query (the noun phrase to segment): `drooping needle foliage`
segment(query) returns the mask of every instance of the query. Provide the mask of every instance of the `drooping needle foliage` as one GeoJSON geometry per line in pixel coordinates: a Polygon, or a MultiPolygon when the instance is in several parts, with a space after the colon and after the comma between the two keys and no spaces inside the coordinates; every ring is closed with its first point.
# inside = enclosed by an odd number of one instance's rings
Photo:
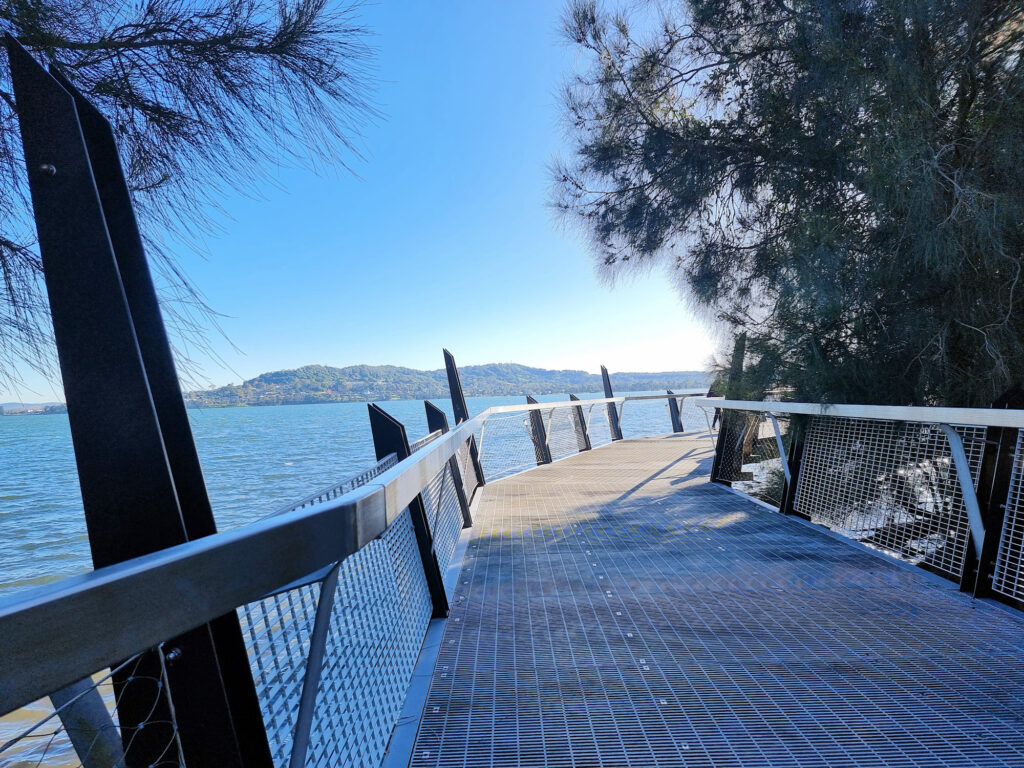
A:
{"type": "MultiPolygon", "coordinates": [[[[374,111],[367,99],[369,51],[352,3],[307,0],[7,0],[0,5],[0,24],[45,64],[57,66],[113,122],[144,233],[150,235],[149,252],[161,274],[179,345],[202,344],[212,315],[167,248],[168,238],[197,242],[209,229],[223,192],[254,187],[270,164],[340,162],[357,155],[359,128],[374,111]]],[[[6,61],[0,61],[0,308],[0,376],[14,379],[25,364],[46,369],[50,360],[49,330],[16,117],[6,61]]]]}
{"type": "Polygon", "coordinates": [[[556,204],[589,235],[598,263],[608,274],[666,264],[692,302],[749,339],[748,349],[774,386],[792,387],[796,397],[845,402],[985,405],[1024,375],[1024,60],[1024,3],[979,0],[679,0],[629,6],[628,13],[605,9],[590,0],[574,0],[566,9],[566,34],[583,53],[581,71],[566,90],[565,106],[574,152],[555,168],[556,204]]]}

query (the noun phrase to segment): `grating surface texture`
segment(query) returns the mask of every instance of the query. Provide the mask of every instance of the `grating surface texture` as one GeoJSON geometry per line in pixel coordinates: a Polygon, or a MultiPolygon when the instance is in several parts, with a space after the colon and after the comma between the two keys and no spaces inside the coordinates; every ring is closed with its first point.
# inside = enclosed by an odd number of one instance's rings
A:
{"type": "Polygon", "coordinates": [[[442,573],[446,572],[461,533],[463,522],[462,514],[450,467],[446,464],[444,468],[421,494],[434,543],[434,550],[442,573]]]}
{"type": "Polygon", "coordinates": [[[239,608],[238,612],[269,742],[276,765],[287,765],[293,742],[293,734],[320,590],[319,582],[276,594],[239,608]]]}
{"type": "MultiPolygon", "coordinates": [[[[828,417],[813,417],[806,436],[795,506],[796,510],[843,534],[884,548],[914,562],[923,562],[956,579],[963,569],[970,527],[946,436],[934,425],[828,417]]],[[[957,425],[976,487],[984,444],[985,428],[957,425]]]]}
{"type": "Polygon", "coordinates": [[[341,564],[336,597],[332,614],[306,765],[327,768],[379,766],[404,702],[432,609],[409,512],[405,510],[381,537],[371,542],[341,564]]]}
{"type": "Polygon", "coordinates": [[[1006,506],[1001,539],[994,571],[993,589],[1005,595],[1024,601],[1024,431],[1020,431],[1018,435],[1010,486],[1006,506]]]}
{"type": "Polygon", "coordinates": [[[972,601],[938,578],[885,559],[706,482],[713,452],[709,439],[680,436],[629,440],[485,486],[421,720],[412,766],[708,766],[844,766],[1024,766],[1024,617],[986,601],[972,601]]]}

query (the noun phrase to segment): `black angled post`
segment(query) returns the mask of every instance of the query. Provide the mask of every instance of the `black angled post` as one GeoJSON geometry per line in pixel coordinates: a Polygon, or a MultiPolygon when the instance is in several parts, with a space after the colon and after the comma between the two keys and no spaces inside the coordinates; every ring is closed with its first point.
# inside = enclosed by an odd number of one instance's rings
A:
{"type": "MultiPolygon", "coordinates": [[[[537,465],[547,464],[552,462],[549,446],[547,444],[546,432],[543,421],[543,416],[539,410],[534,409],[529,411],[529,417],[531,429],[531,438],[534,448],[537,465]]],[[[531,405],[538,404],[537,399],[527,395],[526,400],[527,404],[531,405]]]]}
{"type": "Polygon", "coordinates": [[[787,461],[790,477],[784,484],[779,511],[784,514],[800,514],[796,511],[797,491],[806,434],[810,421],[806,415],[795,414],[790,417],[788,433],[790,442],[787,453],[787,461]]]}
{"type": "MultiPolygon", "coordinates": [[[[447,349],[443,349],[443,353],[456,426],[470,419],[457,367],[453,356],[447,349]]],[[[474,436],[469,437],[469,449],[478,487],[485,485],[485,478],[474,436]]]]}
{"type": "MultiPolygon", "coordinates": [[[[51,74],[73,96],[113,251],[146,374],[187,537],[191,541],[218,532],[181,390],[173,357],[120,160],[112,128],[104,116],[59,72],[51,74]]],[[[270,759],[266,733],[238,615],[233,612],[211,622],[210,629],[245,764],[263,764],[270,759]]],[[[172,680],[172,688],[198,701],[190,680],[172,680]]],[[[205,719],[205,712],[196,713],[205,719]]]]}
{"type": "MultiPolygon", "coordinates": [[[[434,618],[445,618],[448,614],[448,603],[443,582],[443,578],[434,548],[433,539],[421,495],[417,495],[409,504],[410,512],[428,588],[431,596],[434,618]]],[[[395,453],[400,462],[412,454],[404,425],[374,403],[367,405],[376,457],[379,461],[395,453]]]]}
{"type": "MultiPolygon", "coordinates": [[[[574,427],[577,440],[578,448],[579,452],[591,450],[592,446],[589,437],[586,419],[581,406],[576,406],[573,408],[574,418],[574,427]]],[[[573,401],[578,401],[581,399],[570,393],[569,398],[573,401]]]]}
{"type": "MultiPolygon", "coordinates": [[[[460,469],[454,453],[449,459],[449,466],[452,478],[456,491],[463,519],[463,528],[472,527],[472,519],[460,469]]],[[[439,431],[445,434],[449,431],[449,427],[446,414],[439,408],[429,401],[424,401],[428,429],[428,433],[439,431]]]]}
{"type": "MultiPolygon", "coordinates": [[[[679,403],[676,397],[671,397],[667,400],[669,411],[671,424],[673,433],[681,433],[684,431],[680,417],[679,403]]],[[[674,394],[672,390],[667,390],[667,394],[671,396],[674,394]]]]}
{"type": "MultiPolygon", "coordinates": [[[[721,477],[725,474],[727,483],[736,476],[742,464],[742,452],[739,448],[742,442],[747,425],[747,418],[740,413],[727,409],[720,409],[719,429],[712,469],[712,481],[722,482],[721,477]],[[728,457],[731,466],[722,466],[728,457]]],[[[736,336],[726,384],[725,399],[740,399],[742,395],[742,386],[746,341],[746,333],[741,333],[736,336]]]]}
{"type": "MultiPolygon", "coordinates": [[[[1019,430],[1005,427],[987,427],[977,488],[978,501],[985,528],[980,558],[975,557],[973,544],[968,542],[960,587],[961,591],[969,591],[979,598],[991,596],[994,570],[1004,523],[1005,505],[1009,494],[1019,430]]],[[[1024,408],[1024,390],[1017,385],[992,403],[991,408],[1024,408]]]]}
{"type": "MultiPolygon", "coordinates": [[[[617,411],[614,403],[607,403],[607,410],[611,439],[615,441],[623,439],[617,411]]],[[[613,398],[614,394],[612,388],[608,371],[606,367],[602,364],[601,371],[604,392],[605,398],[613,398]]]]}
{"type": "MultiPolygon", "coordinates": [[[[79,94],[73,93],[40,67],[13,38],[6,39],[31,193],[94,566],[99,568],[163,549],[215,531],[174,368],[110,126],[79,94]],[[112,391],[119,393],[115,411],[103,406],[112,391]]],[[[237,618],[232,614],[167,641],[165,650],[175,649],[177,661],[166,666],[171,701],[149,681],[161,678],[161,662],[155,651],[144,655],[132,672],[114,676],[121,733],[129,766],[147,766],[167,759],[166,745],[175,743],[174,721],[184,763],[197,766],[272,766],[272,761],[237,618]]]]}

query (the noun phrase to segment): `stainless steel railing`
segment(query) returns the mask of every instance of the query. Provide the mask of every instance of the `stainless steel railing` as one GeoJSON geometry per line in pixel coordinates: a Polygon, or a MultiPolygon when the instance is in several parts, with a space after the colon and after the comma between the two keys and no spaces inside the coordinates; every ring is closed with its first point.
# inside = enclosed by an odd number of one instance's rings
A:
{"type": "Polygon", "coordinates": [[[723,409],[723,424],[717,448],[713,479],[781,506],[781,485],[790,484],[790,510],[839,533],[964,583],[977,579],[982,594],[990,590],[1016,601],[1024,600],[1024,514],[1021,503],[1022,460],[1019,436],[1015,444],[1008,487],[998,498],[985,497],[994,484],[981,485],[986,448],[994,445],[990,430],[1024,429],[1024,412],[1017,410],[846,405],[693,399],[697,407],[723,409]],[[995,552],[995,562],[985,562],[995,552]]]}
{"type": "Polygon", "coordinates": [[[482,463],[487,479],[495,479],[536,466],[538,462],[538,442],[542,442],[548,458],[556,460],[608,444],[615,439],[606,408],[615,407],[624,438],[652,436],[672,431],[667,402],[675,399],[687,432],[710,428],[710,422],[703,410],[690,402],[697,393],[684,392],[674,394],[636,395],[575,401],[570,400],[495,407],[480,414],[479,444],[482,463]],[[544,434],[537,436],[530,414],[540,414],[544,434]]]}
{"type": "MultiPolygon", "coordinates": [[[[175,657],[164,641],[240,608],[267,729],[278,765],[316,765],[345,753],[354,763],[371,764],[384,753],[405,689],[432,613],[407,507],[419,495],[423,500],[440,562],[451,558],[461,526],[450,459],[468,471],[468,440],[479,434],[485,467],[501,446],[496,425],[506,418],[519,432],[505,462],[506,472],[538,463],[538,435],[531,414],[540,413],[545,454],[551,461],[585,449],[581,434],[600,444],[610,404],[629,419],[629,408],[654,407],[671,396],[661,394],[492,408],[445,433],[434,433],[415,443],[417,450],[401,462],[385,460],[367,472],[255,523],[0,600],[0,712],[11,712],[156,647],[162,660],[175,657]],[[360,718],[336,708],[340,700],[359,710],[360,718]],[[69,627],[74,629],[74,643],[65,642],[69,627]]],[[[722,474],[736,470],[753,475],[757,464],[773,461],[794,493],[794,511],[880,547],[914,553],[934,569],[954,576],[983,549],[970,539],[989,535],[976,490],[985,428],[1024,428],[1024,412],[969,409],[893,408],[733,401],[674,395],[708,429],[716,410],[722,413],[715,478],[737,485],[748,480],[722,474]],[[729,444],[738,455],[724,457],[729,444]]],[[[1023,596],[1021,543],[1024,539],[1021,444],[1018,439],[995,567],[994,591],[1018,600],[1023,596]]],[[[470,496],[477,485],[474,471],[461,472],[470,496]]]]}
{"type": "MultiPolygon", "coordinates": [[[[261,521],[8,597],[0,601],[0,714],[32,706],[52,725],[69,710],[45,699],[76,684],[108,709],[107,729],[116,729],[115,702],[93,675],[156,648],[161,664],[181,653],[164,642],[233,610],[239,611],[271,749],[278,765],[314,765],[343,753],[357,763],[371,764],[381,755],[401,707],[400,697],[379,695],[379,691],[404,691],[430,618],[430,602],[408,512],[410,501],[422,496],[440,567],[448,565],[462,525],[449,458],[455,456],[470,498],[477,483],[468,455],[468,441],[492,420],[537,409],[545,411],[557,446],[557,419],[566,407],[590,411],[589,430],[610,401],[621,408],[628,398],[490,409],[445,434],[434,433],[414,443],[415,452],[401,463],[390,457],[361,474],[321,491],[261,521]],[[360,718],[323,704],[327,701],[351,701],[362,700],[360,718]],[[65,641],[73,627],[75,642],[65,641]]],[[[167,728],[167,759],[176,760],[173,721],[148,725],[167,728]]],[[[45,755],[72,749],[54,745],[68,734],[49,730],[45,755]]],[[[153,678],[155,702],[167,692],[158,670],[153,678]]],[[[86,765],[97,764],[97,750],[87,747],[82,758],[86,765]]],[[[21,733],[39,731],[32,722],[21,733]]]]}

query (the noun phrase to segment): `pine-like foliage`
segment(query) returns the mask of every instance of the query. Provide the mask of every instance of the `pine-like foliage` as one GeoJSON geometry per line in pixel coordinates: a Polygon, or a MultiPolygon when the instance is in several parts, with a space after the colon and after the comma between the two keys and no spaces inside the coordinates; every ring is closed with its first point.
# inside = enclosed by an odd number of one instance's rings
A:
{"type": "Polygon", "coordinates": [[[985,405],[1024,374],[1024,60],[1024,3],[986,0],[692,0],[643,5],[625,14],[608,13],[589,0],[571,1],[566,16],[566,35],[585,53],[586,69],[568,87],[565,99],[575,154],[555,169],[556,204],[589,233],[600,265],[611,274],[656,263],[670,264],[688,296],[738,332],[743,331],[776,386],[791,387],[795,397],[844,402],[985,405]]]}
{"type": "MultiPolygon", "coordinates": [[[[45,64],[56,65],[113,122],[151,258],[157,267],[179,345],[203,344],[214,315],[168,253],[166,233],[179,242],[197,244],[210,229],[220,196],[227,190],[251,190],[271,164],[340,162],[359,153],[353,144],[364,121],[375,113],[366,96],[370,52],[352,4],[312,0],[8,0],[0,6],[0,24],[45,64]]],[[[16,119],[6,62],[0,59],[0,352],[0,377],[15,379],[24,364],[50,371],[52,357],[49,326],[16,119]]]]}

